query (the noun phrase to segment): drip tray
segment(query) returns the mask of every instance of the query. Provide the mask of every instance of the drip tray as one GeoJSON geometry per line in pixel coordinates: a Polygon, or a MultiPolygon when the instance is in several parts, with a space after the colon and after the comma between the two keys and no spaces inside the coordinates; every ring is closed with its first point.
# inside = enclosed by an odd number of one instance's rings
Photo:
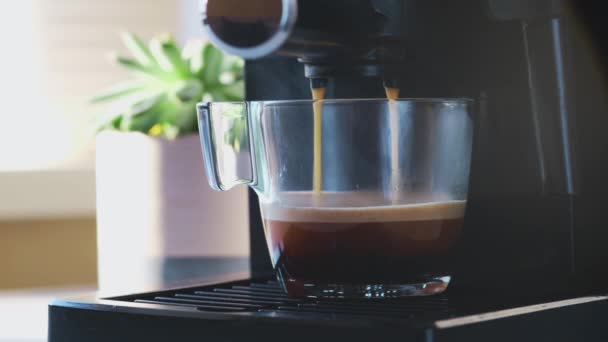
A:
{"type": "Polygon", "coordinates": [[[332,340],[367,341],[394,337],[404,341],[460,341],[464,339],[507,340],[579,340],[581,330],[590,336],[608,340],[608,329],[603,329],[603,317],[608,317],[608,296],[589,296],[573,298],[509,298],[493,296],[463,296],[449,291],[437,296],[390,299],[301,299],[288,297],[274,280],[256,279],[107,298],[82,298],[75,300],[57,300],[49,306],[49,341],[105,341],[109,340],[150,341],[189,341],[204,338],[214,341],[255,340],[274,341],[319,341],[332,340]]]}
{"type": "Polygon", "coordinates": [[[173,291],[147,296],[136,296],[116,298],[125,301],[129,301],[137,303],[192,307],[200,311],[217,312],[287,313],[298,313],[340,315],[388,318],[393,319],[410,319],[420,317],[438,319],[450,317],[452,311],[449,305],[449,299],[444,296],[422,297],[414,297],[402,299],[385,299],[375,300],[363,299],[354,301],[337,298],[333,299],[325,298],[321,300],[289,298],[284,292],[276,281],[269,280],[264,282],[247,282],[214,287],[206,287],[173,291]]]}

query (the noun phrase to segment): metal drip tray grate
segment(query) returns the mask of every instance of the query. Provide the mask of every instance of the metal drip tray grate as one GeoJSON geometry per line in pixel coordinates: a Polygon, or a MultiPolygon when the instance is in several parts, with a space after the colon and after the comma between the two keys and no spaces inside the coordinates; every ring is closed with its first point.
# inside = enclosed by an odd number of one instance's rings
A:
{"type": "Polygon", "coordinates": [[[582,331],[588,336],[602,337],[591,340],[608,341],[608,336],[602,323],[608,309],[608,296],[596,295],[581,297],[532,297],[467,294],[449,290],[437,296],[390,299],[299,299],[287,297],[276,282],[258,279],[167,290],[151,293],[142,293],[110,298],[84,297],[72,300],[58,300],[49,305],[49,341],[88,341],[95,342],[119,340],[140,341],[189,341],[202,339],[216,341],[240,341],[244,340],[285,341],[286,337],[292,342],[327,341],[372,341],[376,340],[425,341],[499,340],[503,341],[530,340],[572,341],[580,339],[582,331]]]}
{"type": "Polygon", "coordinates": [[[447,318],[453,314],[453,310],[446,296],[416,297],[397,299],[386,299],[376,300],[366,299],[356,300],[334,299],[300,299],[287,297],[276,281],[260,281],[256,282],[240,282],[209,287],[182,289],[152,294],[127,297],[115,299],[130,301],[138,303],[180,307],[190,307],[199,311],[210,312],[238,312],[286,314],[300,313],[305,314],[320,314],[358,316],[398,319],[418,318],[431,319],[447,318]]]}

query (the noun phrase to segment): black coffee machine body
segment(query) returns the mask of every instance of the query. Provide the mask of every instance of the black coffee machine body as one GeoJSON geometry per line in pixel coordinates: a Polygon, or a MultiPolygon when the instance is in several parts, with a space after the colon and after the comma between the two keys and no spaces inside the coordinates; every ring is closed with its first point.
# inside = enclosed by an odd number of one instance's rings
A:
{"type": "MultiPolygon", "coordinates": [[[[476,100],[474,148],[464,234],[452,290],[544,292],[581,291],[608,287],[608,232],[600,216],[608,207],[602,197],[608,188],[608,135],[603,133],[608,121],[604,61],[600,45],[602,34],[593,9],[563,1],[550,0],[528,1],[487,0],[442,1],[358,0],[354,1],[276,0],[242,1],[208,0],[204,7],[204,26],[211,40],[226,51],[248,58],[246,66],[246,92],[248,100],[310,99],[310,86],[327,85],[326,98],[361,98],[384,97],[383,83],[400,88],[401,97],[464,97],[476,100]]],[[[252,265],[255,274],[272,272],[254,194],[250,195],[252,265]]],[[[324,170],[326,176],[340,178],[339,170],[324,170]]],[[[336,135],[353,133],[331,132],[336,135]]]]}

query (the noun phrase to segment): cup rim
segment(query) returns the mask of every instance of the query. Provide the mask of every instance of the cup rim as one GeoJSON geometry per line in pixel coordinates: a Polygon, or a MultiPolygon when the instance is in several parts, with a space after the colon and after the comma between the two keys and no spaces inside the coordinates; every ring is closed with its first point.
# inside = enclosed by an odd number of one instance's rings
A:
{"type": "Polygon", "coordinates": [[[391,100],[384,98],[340,98],[336,99],[330,98],[319,100],[308,99],[288,100],[280,100],[258,101],[271,104],[280,103],[310,103],[318,101],[329,103],[359,102],[387,102],[391,101],[402,102],[434,103],[470,103],[475,101],[470,98],[409,98],[399,98],[391,100]]]}
{"type": "Polygon", "coordinates": [[[248,103],[261,103],[265,105],[307,104],[311,104],[318,101],[327,104],[335,104],[371,102],[387,102],[394,101],[400,103],[433,103],[456,104],[470,104],[475,102],[474,99],[461,97],[463,98],[399,98],[392,100],[385,98],[348,98],[332,99],[332,98],[320,100],[307,99],[285,100],[272,100],[250,101],[231,101],[205,102],[211,104],[218,103],[216,104],[227,103],[235,104],[247,102],[248,103]]]}

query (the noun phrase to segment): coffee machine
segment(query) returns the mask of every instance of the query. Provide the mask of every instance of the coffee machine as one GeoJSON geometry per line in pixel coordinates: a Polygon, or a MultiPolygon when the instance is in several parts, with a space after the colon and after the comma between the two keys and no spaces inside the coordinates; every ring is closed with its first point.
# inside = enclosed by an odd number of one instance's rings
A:
{"type": "MultiPolygon", "coordinates": [[[[401,97],[462,97],[474,99],[477,103],[475,138],[468,205],[457,286],[464,290],[519,291],[523,293],[605,288],[608,277],[602,270],[608,266],[608,254],[603,247],[608,237],[596,215],[602,211],[602,195],[608,184],[603,175],[608,164],[602,154],[608,144],[600,129],[606,121],[605,75],[599,60],[601,56],[579,8],[565,1],[461,1],[450,3],[439,1],[294,1],[264,0],[249,2],[259,13],[239,6],[240,1],[210,1],[204,9],[204,24],[210,40],[228,52],[247,58],[247,97],[251,100],[311,98],[306,77],[312,86],[327,85],[326,98],[371,98],[384,96],[383,83],[400,88],[401,97]]],[[[252,263],[262,268],[270,265],[264,249],[257,248],[263,239],[259,220],[252,220],[252,263]]]]}
{"type": "Polygon", "coordinates": [[[384,302],[307,301],[285,297],[270,277],[272,272],[255,194],[250,193],[251,280],[104,298],[57,301],[50,306],[50,341],[96,338],[87,331],[95,331],[105,338],[177,336],[190,337],[205,331],[219,341],[245,337],[278,340],[290,335],[292,340],[346,338],[366,341],[380,333],[426,341],[449,341],[467,338],[572,340],[582,338],[577,332],[585,330],[587,339],[605,339],[608,335],[598,324],[599,317],[608,313],[608,272],[608,231],[602,216],[607,207],[602,196],[608,192],[608,136],[608,111],[605,33],[600,10],[589,3],[561,0],[464,0],[460,1],[418,0],[209,0],[202,2],[203,26],[210,40],[225,51],[246,58],[246,96],[248,100],[310,99],[310,87],[327,87],[326,98],[384,98],[383,84],[399,88],[402,98],[468,97],[476,102],[473,154],[464,231],[457,258],[457,271],[448,291],[440,296],[384,302]]]}

